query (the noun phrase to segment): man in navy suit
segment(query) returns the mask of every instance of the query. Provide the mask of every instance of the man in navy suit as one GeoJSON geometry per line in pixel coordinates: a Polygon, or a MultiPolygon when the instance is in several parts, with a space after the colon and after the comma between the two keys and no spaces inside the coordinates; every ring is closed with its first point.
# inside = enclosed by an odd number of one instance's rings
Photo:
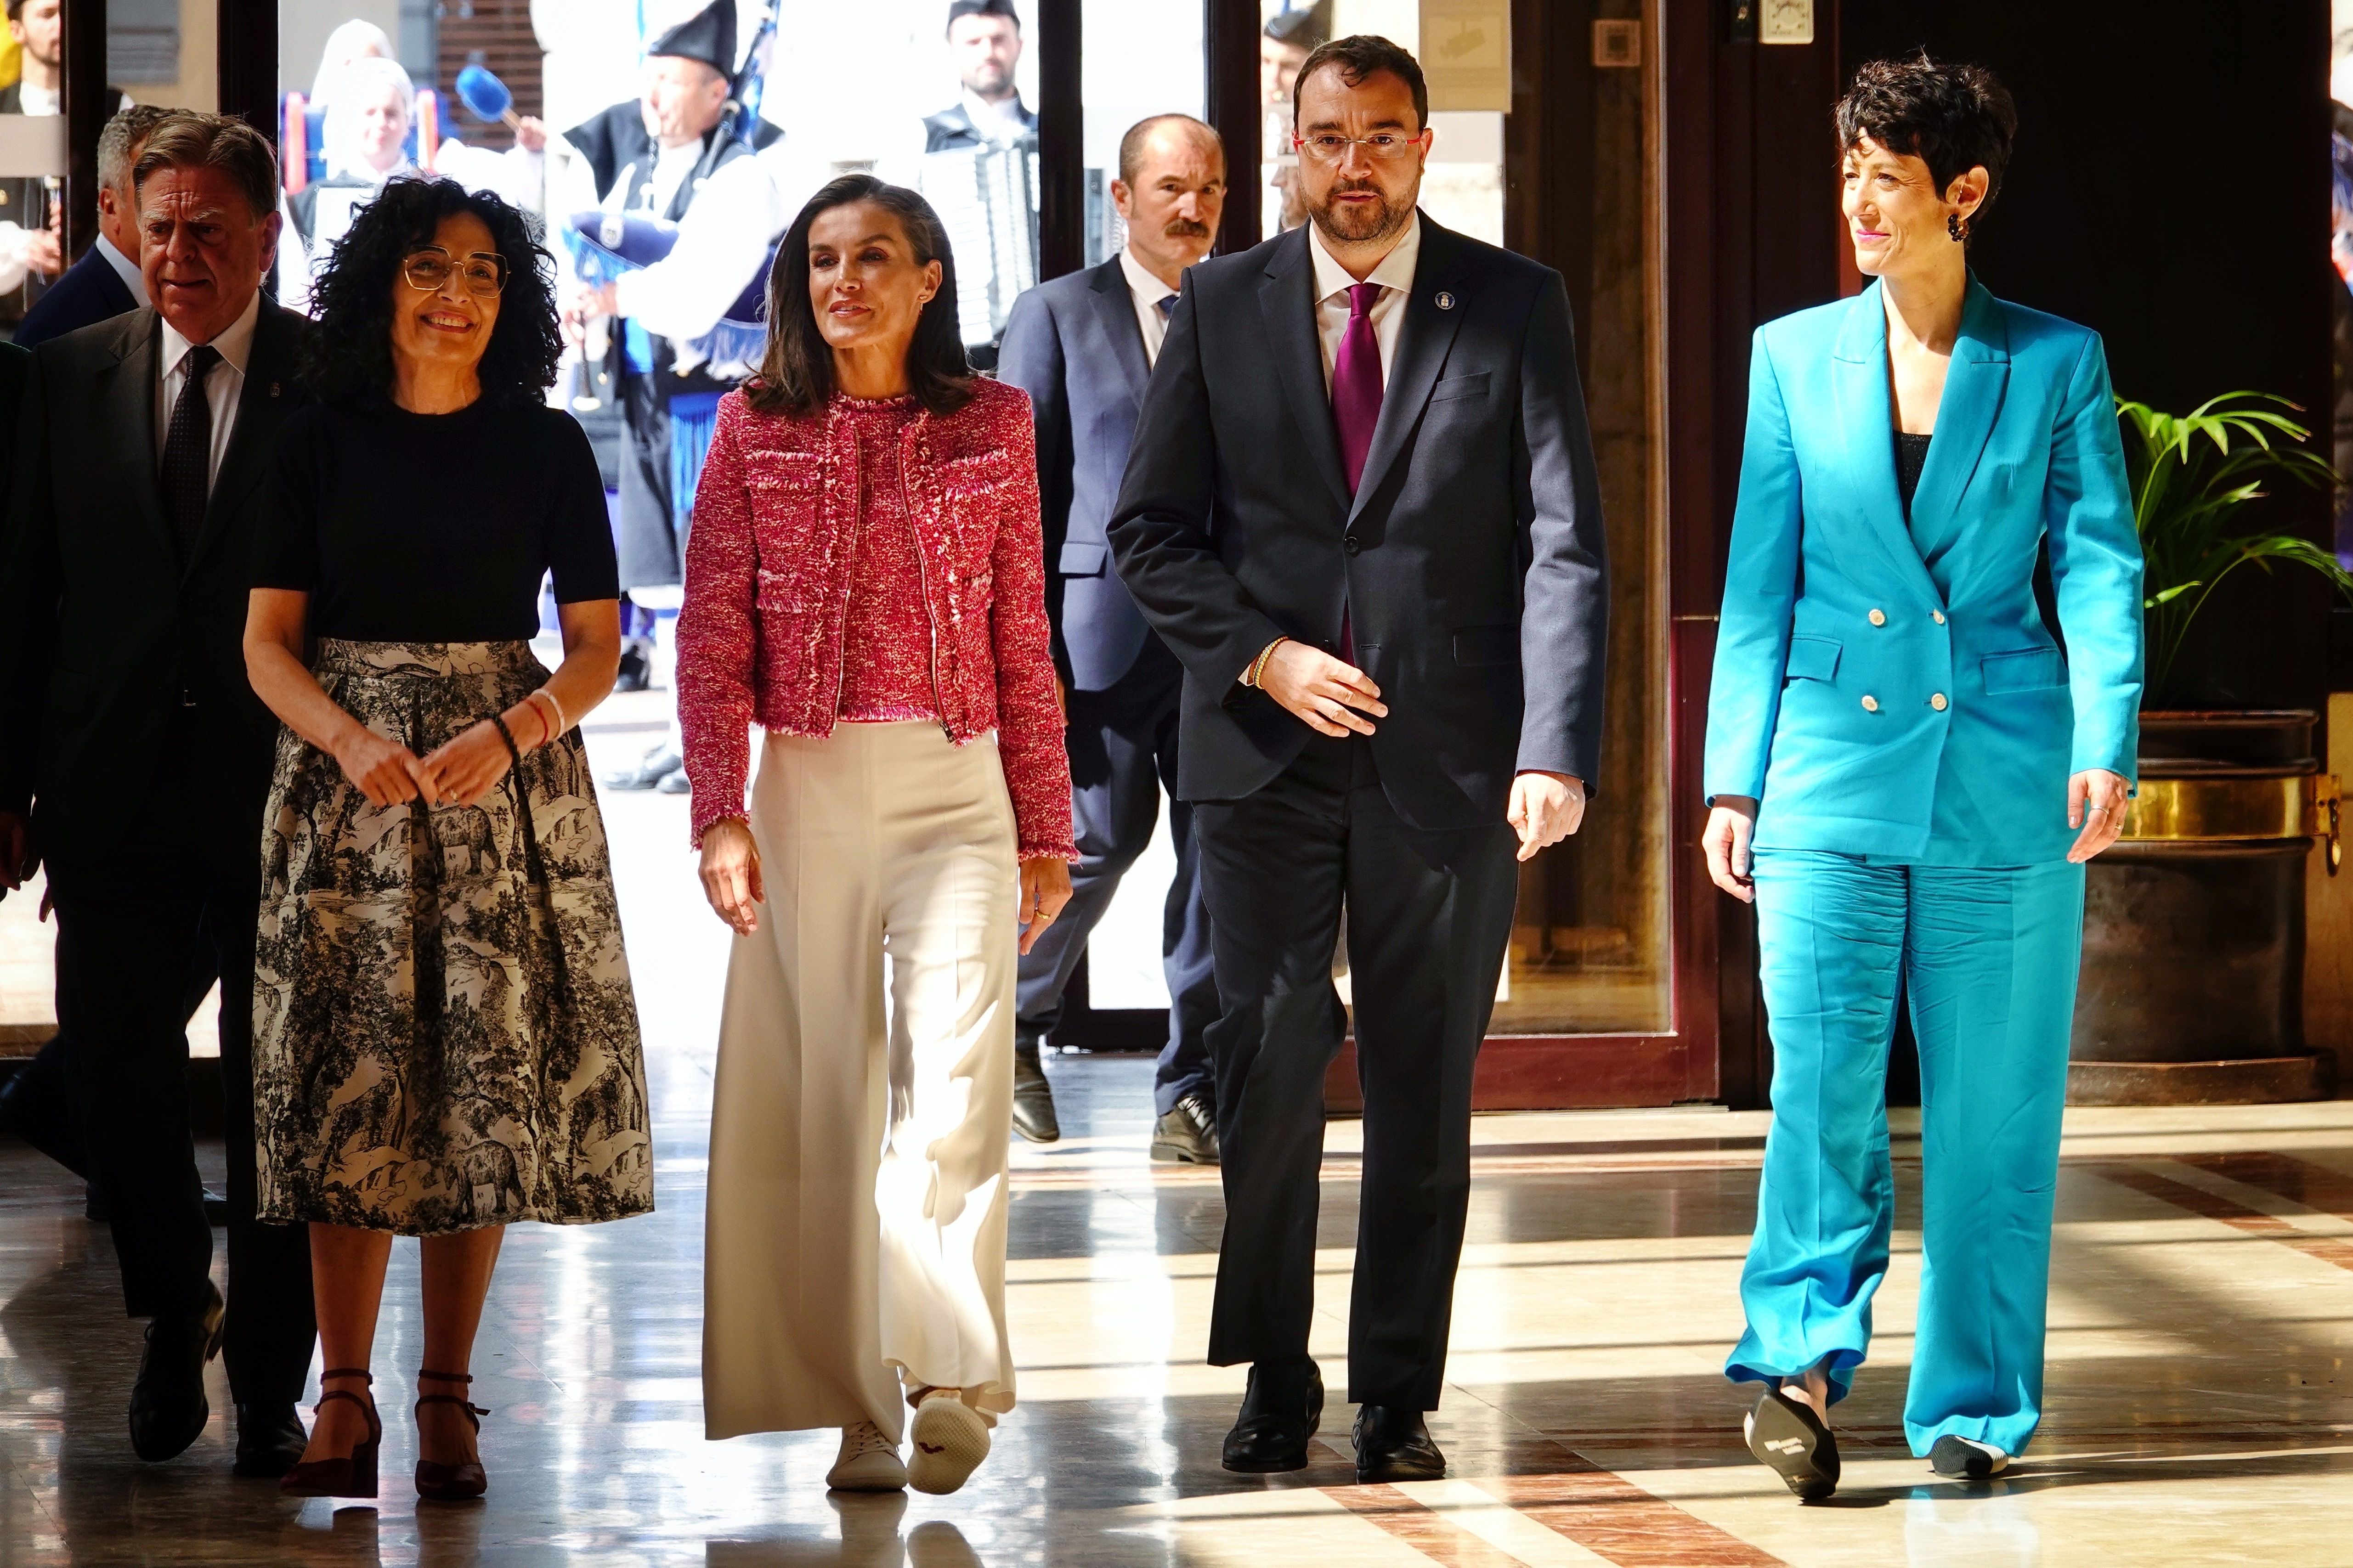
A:
{"type": "Polygon", "coordinates": [[[1599,499],[1565,286],[1556,271],[1433,224],[1415,205],[1431,141],[1421,68],[1388,39],[1355,36],[1319,47],[1302,66],[1293,100],[1306,226],[1188,271],[1145,401],[1109,535],[1121,577],[1184,668],[1179,794],[1192,805],[1222,1011],[1212,1033],[1226,1213],[1208,1359],[1252,1368],[1222,1462],[1237,1472],[1301,1469],[1323,1411],[1321,1374],[1307,1353],[1314,1303],[1324,1071],[1343,1041],[1344,1014],[1328,975],[1345,899],[1366,1121],[1347,1363],[1360,1482],[1432,1479],[1445,1465],[1423,1422],[1443,1386],[1453,1284],[1466,1223],[1472,1077],[1513,925],[1517,867],[1577,828],[1599,753],[1607,601],[1599,499]]]}
{"type": "Polygon", "coordinates": [[[14,336],[14,342],[27,348],[148,304],[140,266],[140,241],[132,171],[153,127],[174,111],[164,107],[134,103],[121,110],[104,124],[98,145],[100,235],[82,257],[36,300],[14,336]]]}
{"type": "Polygon", "coordinates": [[[1189,806],[1175,797],[1180,665],[1153,632],[1111,565],[1105,532],[1150,375],[1185,269],[1207,256],[1219,222],[1227,181],[1223,145],[1213,129],[1188,115],[1165,114],[1138,122],[1123,136],[1112,195],[1129,236],[1113,259],[1030,289],[1014,304],[1002,347],[999,377],[1029,392],[1035,407],[1053,647],[1067,695],[1069,746],[1081,863],[1073,868],[1071,903],[1021,963],[1017,1023],[1016,1129],[1035,1142],[1060,1135],[1039,1046],[1060,1017],[1066,984],[1124,874],[1148,845],[1166,789],[1177,867],[1164,915],[1164,970],[1171,1000],[1169,1036],[1157,1067],[1154,1159],[1199,1163],[1216,1163],[1215,1090],[1204,1037],[1219,1009],[1189,806]]]}

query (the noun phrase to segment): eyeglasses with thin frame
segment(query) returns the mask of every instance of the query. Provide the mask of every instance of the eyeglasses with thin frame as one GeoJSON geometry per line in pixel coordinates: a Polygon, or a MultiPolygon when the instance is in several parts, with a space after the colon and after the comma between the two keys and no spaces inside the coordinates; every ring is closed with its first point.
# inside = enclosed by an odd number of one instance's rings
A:
{"type": "Polygon", "coordinates": [[[438,291],[455,270],[459,275],[466,291],[481,299],[501,294],[511,273],[506,258],[494,253],[471,253],[460,260],[454,260],[447,250],[433,246],[411,254],[402,263],[403,277],[410,287],[426,292],[438,291]]]}
{"type": "Polygon", "coordinates": [[[1428,131],[1409,135],[1394,132],[1377,132],[1364,137],[1354,138],[1325,132],[1304,137],[1293,136],[1294,148],[1303,156],[1321,163],[1336,164],[1344,161],[1350,145],[1361,147],[1370,161],[1391,162],[1403,159],[1428,136],[1428,131]]]}

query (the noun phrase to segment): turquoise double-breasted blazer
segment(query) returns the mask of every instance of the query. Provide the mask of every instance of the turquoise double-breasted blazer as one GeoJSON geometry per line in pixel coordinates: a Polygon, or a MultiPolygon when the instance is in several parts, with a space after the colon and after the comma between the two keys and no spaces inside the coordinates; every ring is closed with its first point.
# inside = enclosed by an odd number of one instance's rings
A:
{"type": "Polygon", "coordinates": [[[1746,444],[1711,690],[1704,779],[1707,795],[1757,798],[1754,846],[1957,865],[2028,865],[2063,858],[2076,835],[2066,824],[2070,774],[2099,767],[2134,781],[2142,665],[2141,557],[2103,345],[2089,329],[1996,299],[1973,279],[1908,526],[1898,489],[1884,311],[1877,282],[1857,297],[1770,321],[1756,333],[1746,444]],[[2055,639],[2034,596],[2038,554],[2046,544],[2059,625],[2055,639]]]}

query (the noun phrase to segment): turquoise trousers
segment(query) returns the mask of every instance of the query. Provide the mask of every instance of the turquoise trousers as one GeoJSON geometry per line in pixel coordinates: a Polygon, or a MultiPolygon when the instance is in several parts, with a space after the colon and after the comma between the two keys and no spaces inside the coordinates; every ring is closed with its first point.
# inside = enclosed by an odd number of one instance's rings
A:
{"type": "Polygon", "coordinates": [[[1824,852],[1767,850],[1754,856],[1761,980],[1775,1056],[1773,1110],[1753,1241],[1741,1280],[1747,1331],[1728,1359],[1726,1375],[1738,1382],[1791,1379],[1827,1359],[1832,1401],[1842,1398],[1871,1340],[1873,1299],[1887,1267],[1894,1206],[1883,1092],[1899,977],[1908,995],[1920,1058],[1923,1100],[1924,1262],[1905,1428],[1915,1456],[1948,1433],[2021,1453],[2040,1421],[2052,1202],[2082,932],[2084,869],[2063,862],[2013,868],[1957,868],[1878,861],[1824,852]]]}

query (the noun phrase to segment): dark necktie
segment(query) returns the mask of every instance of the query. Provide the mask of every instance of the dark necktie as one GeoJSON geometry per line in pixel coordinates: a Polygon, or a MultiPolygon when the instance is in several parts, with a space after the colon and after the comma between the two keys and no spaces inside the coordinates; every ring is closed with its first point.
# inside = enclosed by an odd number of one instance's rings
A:
{"type": "Polygon", "coordinates": [[[211,370],[222,362],[220,353],[206,344],[191,348],[183,362],[185,375],[183,389],[171,412],[161,471],[162,489],[181,551],[183,565],[192,561],[205,520],[209,490],[213,421],[206,385],[211,370]]]}
{"type": "Polygon", "coordinates": [[[1173,294],[1164,296],[1155,301],[1155,306],[1165,323],[1171,319],[1179,296],[1173,294]]]}
{"type": "Polygon", "coordinates": [[[1368,282],[1349,286],[1350,313],[1335,355],[1331,393],[1334,417],[1345,474],[1352,496],[1359,484],[1382,405],[1384,386],[1378,343],[1369,313],[1382,290],[1382,285],[1368,282]]]}

